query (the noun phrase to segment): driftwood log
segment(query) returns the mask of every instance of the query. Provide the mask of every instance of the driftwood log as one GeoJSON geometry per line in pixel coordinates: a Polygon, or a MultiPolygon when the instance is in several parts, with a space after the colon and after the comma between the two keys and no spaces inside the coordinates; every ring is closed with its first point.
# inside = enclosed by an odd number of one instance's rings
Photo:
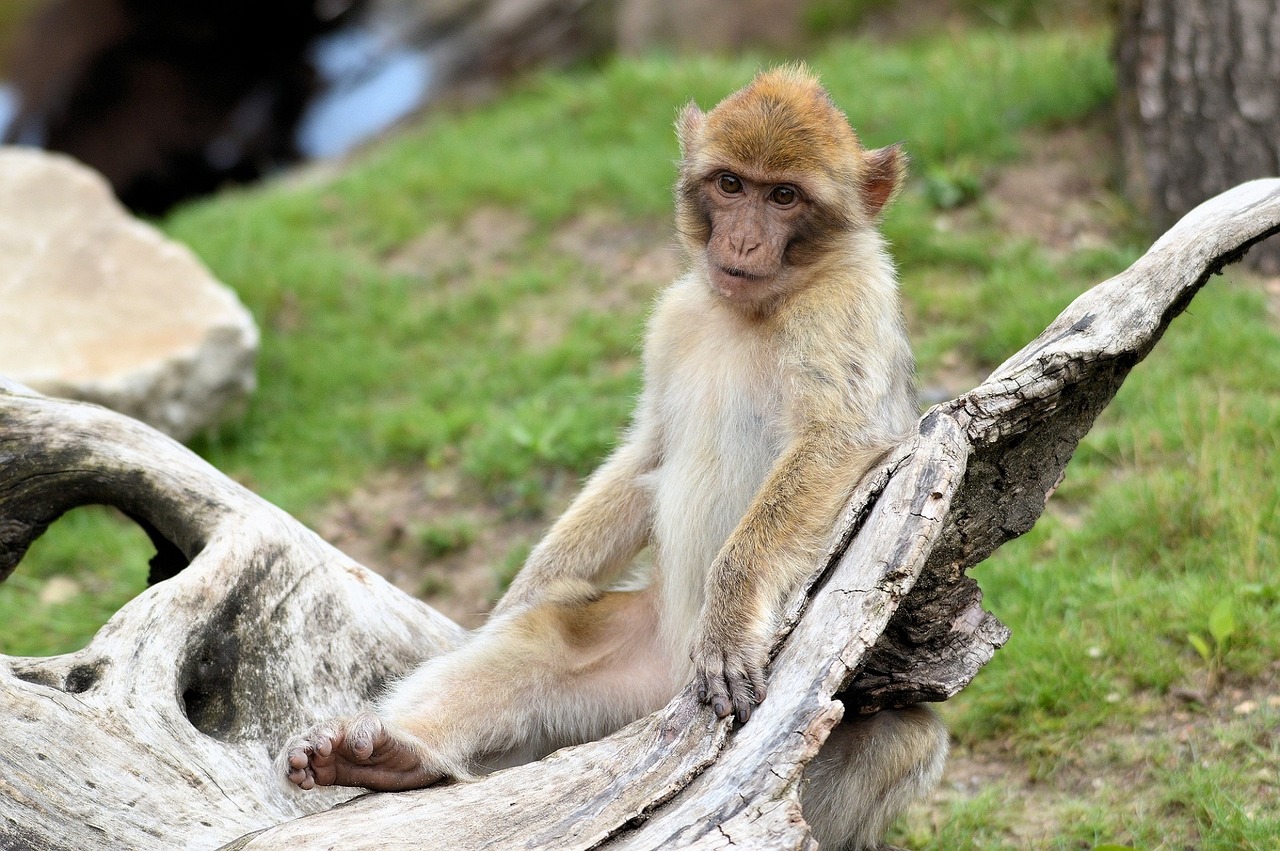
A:
{"type": "Polygon", "coordinates": [[[387,681],[464,639],[463,630],[343,555],[276,508],[238,486],[187,450],[137,422],[93,406],[50,399],[0,382],[0,579],[11,573],[32,541],[61,513],[88,502],[115,505],[139,521],[157,544],[152,587],[123,607],[82,651],[54,658],[0,658],[0,849],[339,848],[559,849],[810,848],[814,846],[796,799],[800,772],[843,713],[948,697],[960,690],[1006,639],[1008,630],[980,607],[980,590],[964,572],[1036,522],[1078,442],[1126,377],[1209,277],[1280,226],[1280,179],[1250,182],[1207,202],[1183,219],[1128,270],[1082,295],[1043,333],[973,390],[924,414],[916,435],[865,480],[832,537],[830,556],[801,600],[775,658],[769,698],[740,730],[716,720],[685,691],[666,707],[611,736],[481,780],[398,794],[291,793],[280,781],[274,757],[287,737],[316,718],[355,709],[387,681]]]}

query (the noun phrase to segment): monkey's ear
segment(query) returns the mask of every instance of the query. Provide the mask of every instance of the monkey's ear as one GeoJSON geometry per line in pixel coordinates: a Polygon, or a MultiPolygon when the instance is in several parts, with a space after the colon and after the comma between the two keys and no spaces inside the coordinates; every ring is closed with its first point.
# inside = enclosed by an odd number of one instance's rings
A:
{"type": "Polygon", "coordinates": [[[704,124],[705,115],[694,102],[690,101],[680,112],[676,122],[677,133],[682,155],[686,157],[690,156],[704,124]]]}
{"type": "Polygon", "coordinates": [[[875,218],[896,194],[900,188],[904,178],[906,169],[906,158],[899,143],[885,147],[868,151],[865,155],[867,168],[861,189],[861,199],[865,210],[870,217],[875,218]]]}

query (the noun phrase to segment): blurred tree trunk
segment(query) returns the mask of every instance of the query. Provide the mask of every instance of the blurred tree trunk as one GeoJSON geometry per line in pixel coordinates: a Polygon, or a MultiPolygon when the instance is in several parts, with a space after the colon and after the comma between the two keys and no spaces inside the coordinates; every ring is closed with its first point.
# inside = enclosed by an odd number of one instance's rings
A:
{"type": "MultiPolygon", "coordinates": [[[[1153,228],[1163,229],[1200,202],[1244,180],[1280,174],[1280,0],[1122,0],[1116,53],[1119,95],[1119,123],[1129,196],[1153,219],[1153,228]]],[[[1280,242],[1273,238],[1250,254],[1251,265],[1269,274],[1280,274],[1280,242]]]]}

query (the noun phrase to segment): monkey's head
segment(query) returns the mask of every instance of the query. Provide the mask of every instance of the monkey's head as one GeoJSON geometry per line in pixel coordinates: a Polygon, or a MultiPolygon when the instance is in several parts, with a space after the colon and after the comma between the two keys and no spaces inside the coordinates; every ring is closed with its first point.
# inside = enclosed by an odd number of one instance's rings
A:
{"type": "Polygon", "coordinates": [[[680,237],[691,258],[704,258],[711,288],[730,301],[752,310],[761,310],[795,288],[807,269],[828,256],[854,232],[870,226],[900,185],[905,161],[897,146],[867,151],[819,81],[802,65],[789,65],[764,73],[705,114],[692,102],[683,109],[676,123],[683,157],[677,187],[677,224],[680,237]]]}

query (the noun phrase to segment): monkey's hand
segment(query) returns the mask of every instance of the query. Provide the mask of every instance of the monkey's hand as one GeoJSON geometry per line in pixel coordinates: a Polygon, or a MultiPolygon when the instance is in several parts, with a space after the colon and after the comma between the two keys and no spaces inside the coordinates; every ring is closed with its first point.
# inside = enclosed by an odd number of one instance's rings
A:
{"type": "Polygon", "coordinates": [[[766,697],[765,670],[768,659],[768,640],[754,636],[751,629],[735,630],[731,639],[727,631],[704,629],[695,642],[691,655],[694,664],[699,700],[709,704],[720,719],[734,714],[740,724],[749,720],[754,707],[766,697]]]}

